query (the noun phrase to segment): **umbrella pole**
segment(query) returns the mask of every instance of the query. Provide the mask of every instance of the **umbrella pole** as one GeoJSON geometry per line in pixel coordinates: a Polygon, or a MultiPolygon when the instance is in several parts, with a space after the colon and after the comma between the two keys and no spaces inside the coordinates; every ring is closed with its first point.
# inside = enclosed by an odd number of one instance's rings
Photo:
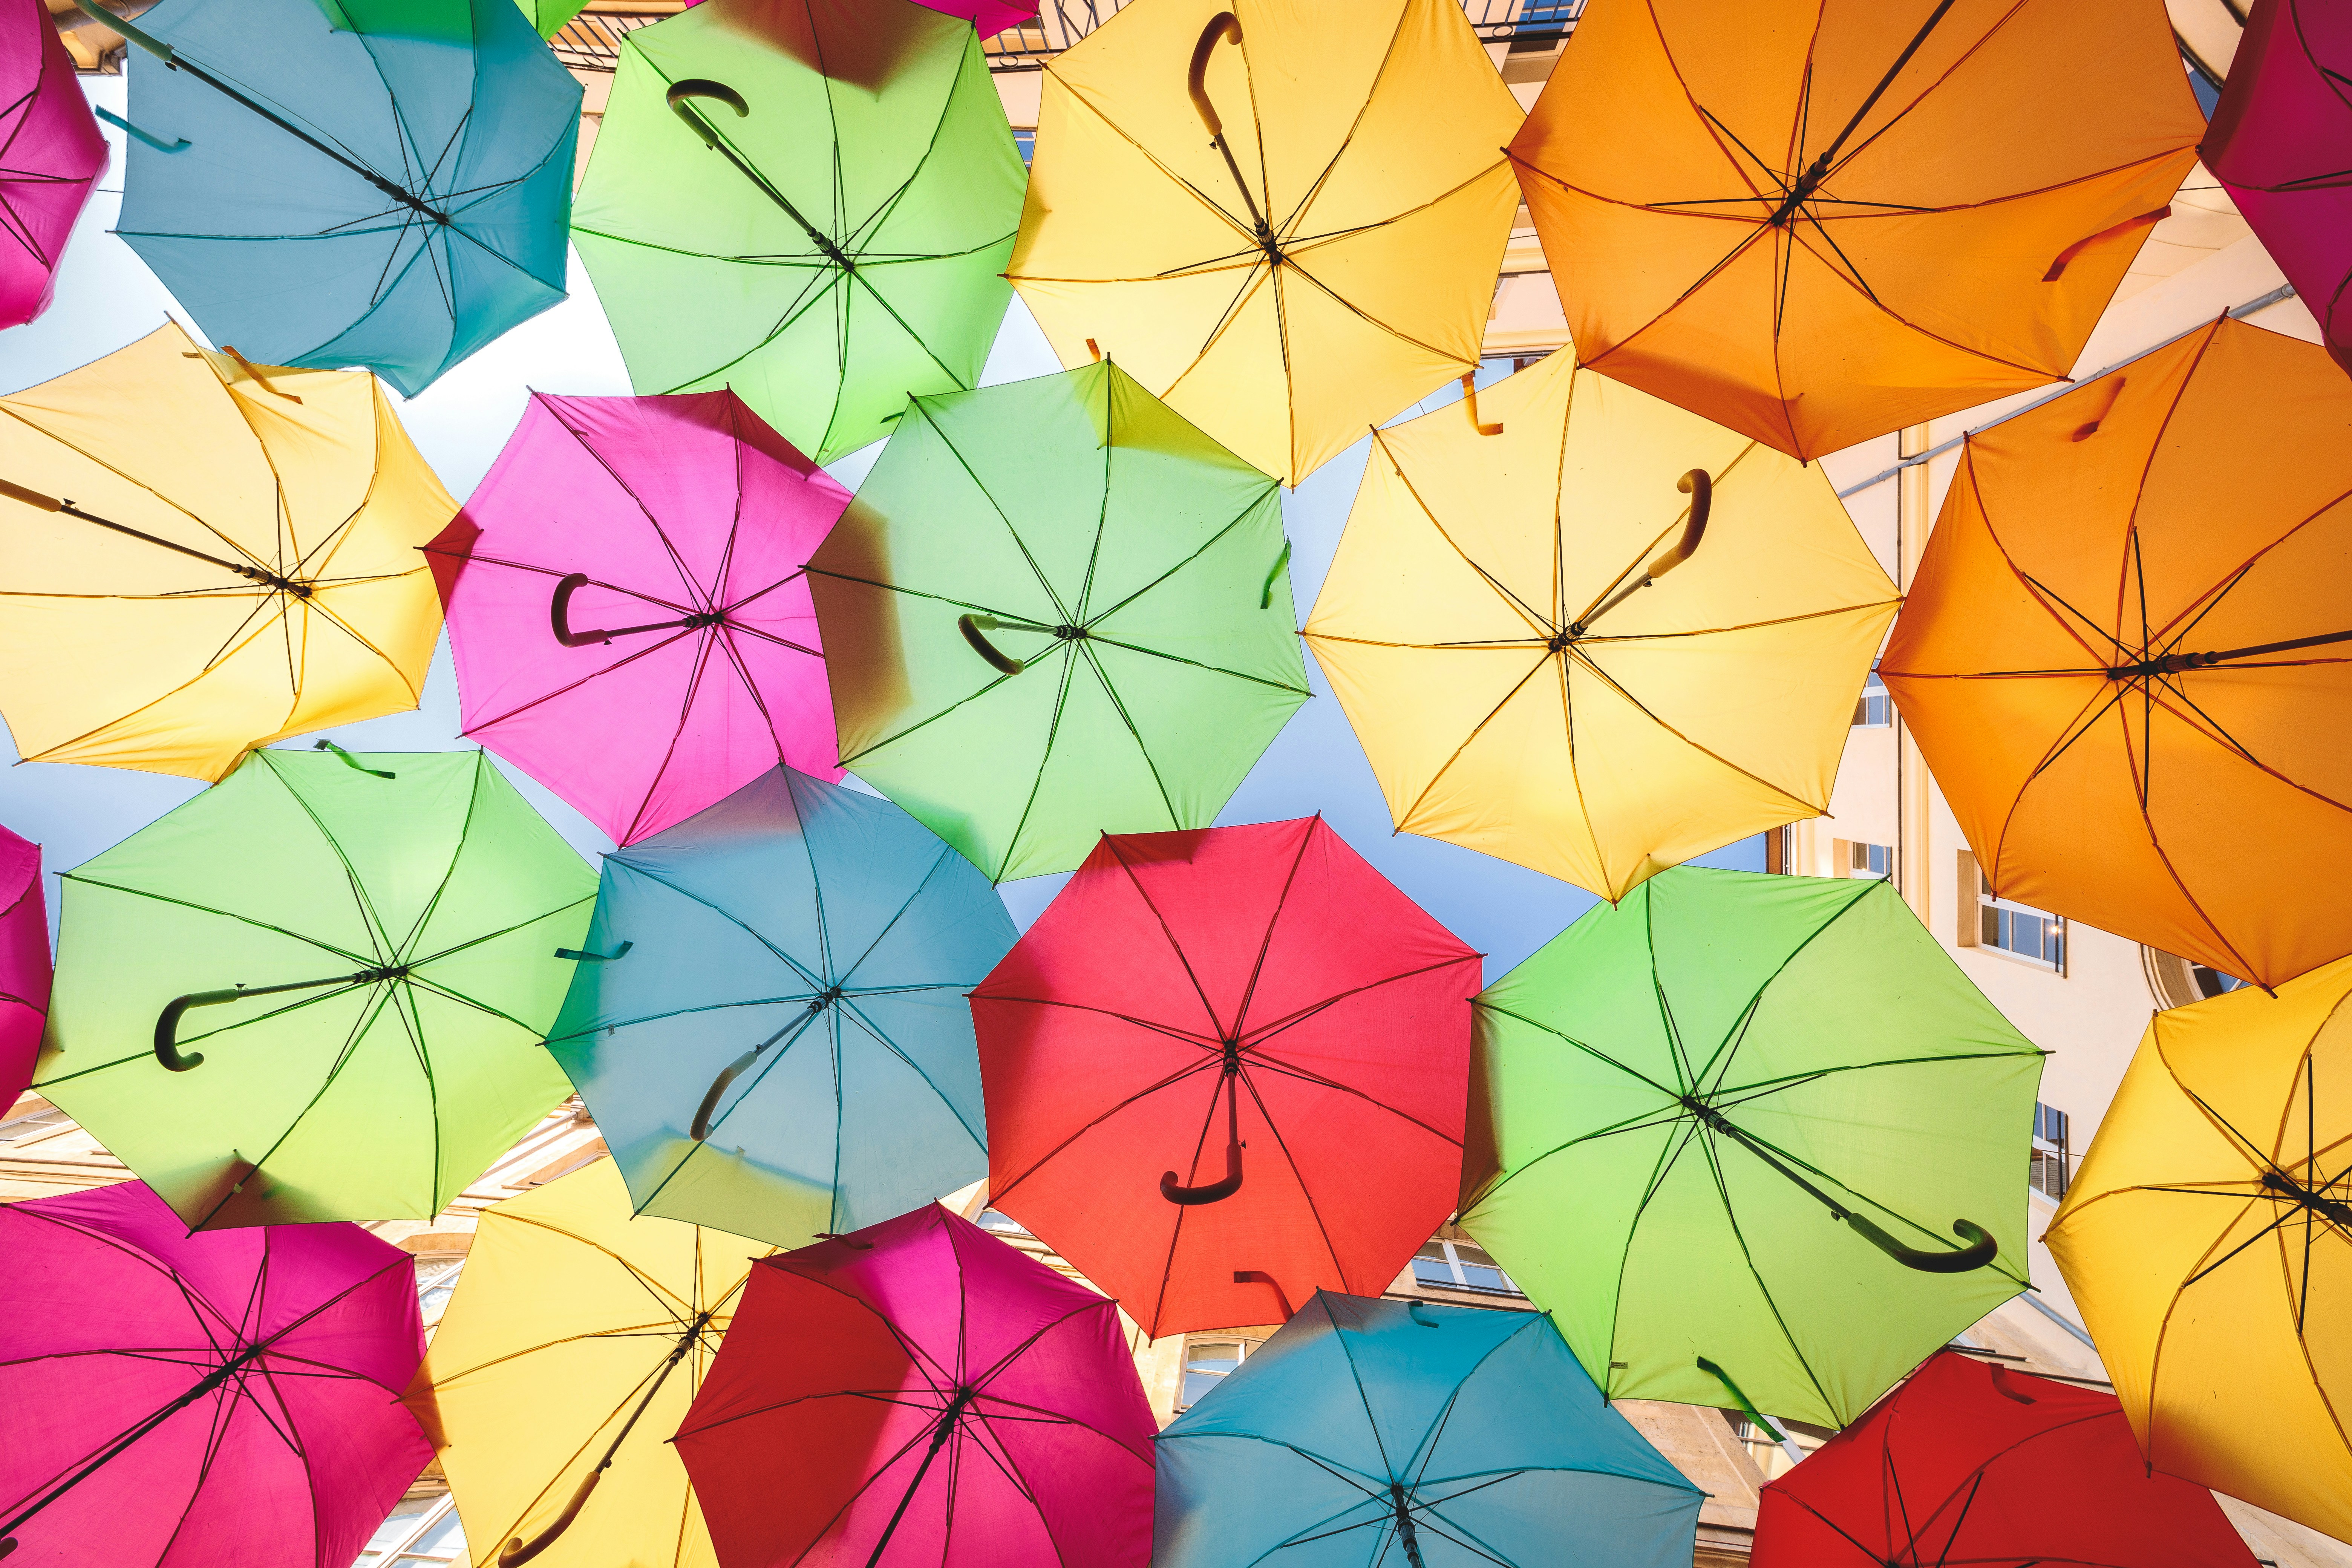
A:
{"type": "MultiPolygon", "coordinates": [[[[1789,189],[1782,203],[1767,220],[1766,226],[1777,226],[1789,221],[1826,177],[1839,151],[1873,109],[1953,5],[1955,0],[1942,0],[1839,133],[1789,189]]],[[[77,0],[77,4],[87,4],[89,0],[77,0]]]]}
{"type": "Polygon", "coordinates": [[[695,97],[708,98],[728,104],[740,119],[748,114],[748,105],[738,92],[722,83],[705,79],[691,79],[677,82],[667,90],[667,104],[711,150],[718,152],[801,227],[811,242],[845,274],[856,272],[856,261],[842,251],[834,240],[812,224],[770,181],[734,152],[686,100],[695,97]]]}
{"type": "Polygon", "coordinates": [[[976,1390],[960,1388],[941,1415],[923,1459],[884,1530],[866,1564],[866,1568],[877,1568],[889,1542],[911,1502],[927,1471],[955,1426],[965,1408],[976,1397],[976,1390]]]}
{"type": "Polygon", "coordinates": [[[724,619],[723,613],[714,612],[694,615],[662,622],[605,629],[574,630],[569,626],[569,609],[572,597],[581,588],[590,584],[591,579],[585,573],[572,573],[562,577],[556,584],[551,605],[551,626],[556,640],[569,648],[601,643],[609,644],[614,637],[657,630],[716,626],[724,619]]]}
{"type": "Polygon", "coordinates": [[[1396,1533],[1404,1549],[1411,1568],[1425,1568],[1418,1545],[1417,1535],[1409,1510],[1409,1495],[1402,1483],[1391,1481],[1391,1489],[1396,1533]]]}
{"type": "Polygon", "coordinates": [[[1161,1196],[1172,1204],[1189,1206],[1215,1203],[1234,1194],[1243,1185],[1242,1144],[1238,1135],[1237,1108],[1239,1068],[1237,1045],[1228,1042],[1223,1077],[1228,1103],[1227,1171],[1223,1180],[1197,1186],[1180,1185],[1175,1170],[1165,1171],[1159,1184],[1161,1196]]]}
{"type": "Polygon", "coordinates": [[[1569,627],[1570,637],[1582,637],[1593,623],[1637,592],[1653,584],[1656,580],[1692,557],[1702,540],[1711,513],[1711,478],[1704,468],[1693,468],[1677,479],[1676,489],[1693,497],[1684,534],[1675,545],[1651,562],[1642,577],[1626,585],[1569,627]]]}
{"type": "Polygon", "coordinates": [[[706,1142],[717,1106],[729,1087],[744,1071],[751,1068],[763,1052],[779,1042],[790,1035],[794,1040],[824,1008],[841,998],[841,989],[836,986],[810,1000],[803,1013],[763,1041],[732,1061],[717,1075],[698,1106],[689,1128],[691,1139],[698,1143],[706,1142]]]}
{"type": "Polygon", "coordinates": [[[206,563],[251,580],[307,599],[313,591],[311,587],[256,566],[236,563],[87,512],[68,500],[61,500],[0,479],[0,495],[52,512],[60,513],[206,563]]]}
{"type": "Polygon", "coordinates": [[[1242,27],[1232,11],[1223,11],[1212,17],[1196,43],[1188,71],[1188,90],[1197,112],[1211,134],[1211,144],[1221,153],[1231,174],[1246,205],[1257,237],[1271,244],[1271,228],[1256,205],[1222,130],[1222,121],[1205,89],[1205,69],[1217,43],[1228,38],[1239,47],[1243,38],[1242,27]]]}

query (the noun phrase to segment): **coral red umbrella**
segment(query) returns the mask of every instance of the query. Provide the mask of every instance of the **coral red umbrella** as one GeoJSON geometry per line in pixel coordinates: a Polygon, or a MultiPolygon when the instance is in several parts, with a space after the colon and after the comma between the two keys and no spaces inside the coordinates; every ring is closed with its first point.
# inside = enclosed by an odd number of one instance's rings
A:
{"type": "Polygon", "coordinates": [[[2314,314],[2337,363],[2352,372],[2352,10],[2338,0],[2255,0],[2201,149],[2205,161],[2314,314]]]}
{"type": "Polygon", "coordinates": [[[1941,1352],[1854,1424],[1762,1490],[1751,1568],[2024,1568],[2036,1563],[2139,1568],[2252,1568],[2252,1555],[2206,1489],[2148,1471],[2116,1397],[1980,1363],[1955,1352],[1941,1352]]]}
{"type": "Polygon", "coordinates": [[[73,64],[41,0],[0,0],[0,329],[29,321],[47,308],[61,251],[97,178],[108,167],[108,147],[76,79],[73,64]]]}
{"type": "Polygon", "coordinates": [[[1118,1300],[1149,1334],[1286,1319],[1318,1289],[1377,1297],[1452,1211],[1458,1189],[1477,955],[1388,883],[1318,819],[1105,837],[1050,907],[972,995],[990,1132],[992,1204],[1027,1226],[1118,1300]]]}
{"type": "Polygon", "coordinates": [[[721,1564],[903,1568],[951,1563],[957,1568],[1142,1568],[1151,1552],[1154,1423],[1112,1303],[931,1204],[896,1219],[756,1264],[727,1336],[676,1438],[721,1564]]]}
{"type": "Polygon", "coordinates": [[[52,971],[38,847],[0,827],[0,1111],[5,1111],[30,1083],[45,1026],[50,993],[52,971]]]}

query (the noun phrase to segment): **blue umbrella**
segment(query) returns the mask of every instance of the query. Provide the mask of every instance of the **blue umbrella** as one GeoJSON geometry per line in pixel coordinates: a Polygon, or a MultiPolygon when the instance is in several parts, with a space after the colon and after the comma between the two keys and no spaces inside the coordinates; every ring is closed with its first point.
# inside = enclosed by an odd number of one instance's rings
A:
{"type": "Polygon", "coordinates": [[[511,0],[164,0],[130,25],[82,0],[82,7],[155,57],[132,75],[127,181],[118,228],[213,341],[253,362],[311,367],[366,366],[411,396],[479,347],[563,298],[572,181],[582,91],[511,0]]]}
{"type": "Polygon", "coordinates": [[[1513,1568],[1589,1561],[1622,1568],[1687,1568],[1703,1496],[1601,1398],[1545,1315],[1320,1293],[1159,1438],[1154,1568],[1226,1568],[1259,1563],[1294,1568],[1513,1568]]]}
{"type": "Polygon", "coordinates": [[[986,1175],[983,1102],[967,994],[1002,958],[1016,938],[1013,925],[987,878],[915,819],[887,801],[781,767],[669,829],[606,857],[593,922],[548,1047],[580,1090],[623,1173],[636,1209],[793,1247],[891,1217],[986,1175]]]}

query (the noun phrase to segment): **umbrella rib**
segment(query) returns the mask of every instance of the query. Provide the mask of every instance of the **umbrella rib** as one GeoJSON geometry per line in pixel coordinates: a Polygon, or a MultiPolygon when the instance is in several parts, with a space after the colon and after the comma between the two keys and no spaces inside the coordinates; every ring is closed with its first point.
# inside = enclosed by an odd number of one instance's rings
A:
{"type": "MultiPolygon", "coordinates": [[[[1263,490],[1189,553],[1164,571],[1108,607],[1089,615],[1084,615],[1086,593],[1082,591],[1080,602],[1081,617],[1077,624],[1089,631],[1164,584],[1207,553],[1211,548],[1260,512],[1267,500],[1276,494],[1276,486],[1269,481],[1263,490]]],[[[1095,565],[1090,556],[1087,576],[1089,589],[1095,565]]],[[[1109,477],[1105,477],[1105,510],[1108,504],[1109,477]]],[[[1095,552],[1098,554],[1100,542],[1099,524],[1095,552]]],[[[1106,441],[1103,447],[1107,454],[1112,449],[1111,442],[1106,441]]]]}
{"type": "Polygon", "coordinates": [[[1708,759],[1814,814],[1826,810],[1826,803],[1809,802],[1782,786],[1735,763],[1681,731],[1646,706],[1613,677],[1593,661],[1581,648],[1572,645],[1564,651],[1563,658],[1584,666],[1630,704],[1669,733],[1708,759]]]}
{"type": "MultiPolygon", "coordinates": [[[[638,836],[664,776],[676,761],[715,647],[722,641],[707,627],[694,632],[696,641],[684,690],[680,697],[677,720],[661,757],[623,832],[614,836],[620,844],[627,844],[638,836]]],[[[746,691],[764,721],[768,720],[765,707],[746,673],[729,657],[727,666],[742,679],[746,691]]],[[[776,748],[776,759],[780,766],[783,761],[780,743],[776,748]]],[[[771,737],[774,741],[772,721],[768,721],[771,737]]]]}
{"type": "Polygon", "coordinates": [[[844,1013],[920,1078],[937,1099],[950,1110],[976,1146],[984,1151],[987,1144],[984,1132],[971,1126],[961,1108],[931,1078],[929,1074],[885,1034],[845,996],[836,1010],[844,1013]]]}
{"type": "MultiPolygon", "coordinates": [[[[1738,1031],[1719,1058],[1711,1058],[1707,1065],[1711,1072],[1718,1062],[1727,1073],[1747,1026],[1766,991],[1780,980],[1792,963],[1829,930],[1864,901],[1869,890],[1865,888],[1852,896],[1827,919],[1822,921],[1782,957],[1770,974],[1759,984],[1756,994],[1743,1013],[1738,1031]]],[[[1717,1092],[1721,1092],[1722,1074],[1717,1074],[1717,1092]]],[[[1900,1058],[1906,1063],[1914,1058],[1900,1058]]]]}
{"type": "Polygon", "coordinates": [[[618,671],[630,664],[659,653],[681,640],[695,635],[691,629],[682,629],[670,636],[625,654],[611,664],[582,675],[565,684],[520,703],[503,711],[468,723],[464,732],[470,736],[507,722],[541,705],[568,695],[602,676],[618,671]]]}
{"type": "Polygon", "coordinates": [[[1360,1099],[1380,1110],[1429,1133],[1454,1149],[1461,1148],[1463,1140],[1438,1128],[1351,1085],[1281,1062],[1261,1058],[1254,1064],[1256,1069],[1313,1084],[1360,1099]]]}
{"type": "Polygon", "coordinates": [[[1371,432],[1371,440],[1431,526],[1467,567],[1526,620],[1538,637],[1546,639],[1559,629],[1556,624],[1538,612],[1485,568],[1474,560],[1440,521],[1386,441],[1382,431],[1375,426],[1371,432]]]}
{"type": "MultiPolygon", "coordinates": [[[[2221,932],[2220,926],[2205,910],[2202,903],[2189,889],[2158,837],[2147,797],[2147,774],[2141,767],[2133,766],[2134,782],[2139,786],[2138,803],[2139,812],[2150,846],[2182,899],[2203,922],[2208,932],[2219,945],[2227,950],[2235,963],[2251,972],[2252,968],[2236,944],[2221,932]]],[[[2126,719],[2123,723],[2123,741],[2129,764],[2130,733],[2126,719]]],[[[2128,693],[2128,687],[2118,688],[2117,700],[2128,693]]],[[[2152,737],[2149,737],[2149,758],[2152,763],[2152,737]]],[[[2298,790],[2303,787],[2284,780],[2298,790]]],[[[2267,992],[2271,989],[2266,984],[2263,988],[2267,992]]]]}
{"type": "Polygon", "coordinates": [[[1067,622],[1072,618],[1044,571],[1038,565],[1026,542],[972,467],[930,412],[924,398],[913,398],[909,403],[971,482],[973,488],[1003,524],[1030,570],[1054,606],[1058,620],[1067,622]]]}
{"type": "Polygon", "coordinates": [[[1475,961],[1480,955],[1466,952],[1353,986],[1297,1010],[1254,1030],[1242,1030],[1244,1052],[1255,1052],[1274,1037],[1349,998],[1382,986],[1475,961]]]}
{"type": "Polygon", "coordinates": [[[1695,1137],[1702,1150],[1706,1163],[1724,1206],[1724,1211],[1747,1268],[1791,1353],[1826,1410],[1836,1411],[1836,1405],[1822,1385],[1786,1321],[1755,1262],[1733,1207],[1728,1189],[1711,1137],[1695,1137]]]}
{"type": "Polygon", "coordinates": [[[1221,1049],[1220,1043],[1198,1033],[1095,1005],[1050,996],[1024,996],[991,992],[982,999],[996,1003],[1046,1007],[1059,1007],[1108,1017],[1196,1047],[1213,1055],[1221,1049]]]}
{"type": "MultiPolygon", "coordinates": [[[[387,927],[373,904],[363,883],[342,847],[312,805],[288,782],[275,757],[266,750],[254,754],[268,768],[270,775],[314,828],[320,839],[342,868],[355,904],[377,952],[372,955],[378,965],[390,962],[396,950],[387,927]]],[[[467,816],[469,821],[472,806],[470,795],[467,816]]]]}
{"type": "MultiPolygon", "coordinates": [[[[1328,1302],[1320,1299],[1319,1295],[1313,1304],[1321,1307],[1333,1337],[1339,1348],[1349,1370],[1366,1419],[1366,1426],[1373,1438],[1383,1468],[1393,1482],[1396,1473],[1395,1462],[1389,1455],[1378,1418],[1370,1405],[1368,1392],[1364,1389],[1360,1372],[1355,1362],[1348,1335],[1340,1331],[1328,1302]]],[[[1335,1253],[1335,1267],[1338,1261],[1335,1253]]]]}
{"type": "Polygon", "coordinates": [[[2352,499],[2352,489],[2334,496],[2256,552],[2157,633],[2151,634],[2149,640],[2151,649],[2158,636],[2166,636],[2165,651],[2168,653],[2178,648],[2188,636],[2262,560],[2310,525],[2352,499]],[[2185,626],[2180,624],[2182,616],[2189,616],[2194,614],[2185,626]]]}
{"type": "MultiPolygon", "coordinates": [[[[477,752],[464,815],[452,842],[448,859],[432,891],[420,909],[409,930],[393,947],[393,957],[404,960],[435,914],[464,856],[467,837],[480,796],[483,778],[489,765],[483,754],[477,752]]],[[[357,873],[346,861],[354,887],[373,915],[373,905],[357,873]]],[[[327,835],[323,820],[319,823],[322,837],[327,835]]],[[[341,857],[341,846],[336,845],[336,853],[341,857]]]]}
{"type": "Polygon", "coordinates": [[[551,399],[534,390],[530,401],[544,409],[575,446],[601,468],[635,508],[656,537],[691,602],[684,607],[631,589],[600,582],[595,584],[686,614],[713,609],[719,595],[716,584],[708,587],[697,580],[688,566],[683,553],[637,489],[587,437],[586,434],[562,416],[551,399]]]}
{"type": "Polygon", "coordinates": [[[1289,1148],[1270,1110],[1265,1103],[1249,1074],[1245,1071],[1238,1075],[1244,1086],[1249,1089],[1253,1101],[1256,1106],[1286,1165],[1298,1184],[1300,1194],[1316,1223],[1318,1234],[1321,1237],[1334,1269],[1343,1280],[1347,1278],[1346,1269],[1309,1188],[1305,1174],[1289,1148]]]}
{"type": "MultiPolygon", "coordinates": [[[[952,848],[943,843],[933,862],[906,899],[868,944],[848,965],[842,969],[835,982],[846,991],[856,972],[878,947],[948,862],[957,858],[952,848]]],[[[922,985],[895,986],[889,990],[926,989],[961,982],[940,982],[922,985]]]]}
{"type": "Polygon", "coordinates": [[[1551,661],[1552,657],[1547,649],[1518,681],[1472,727],[1462,742],[1436,770],[1403,810],[1391,812],[1395,821],[1401,829],[1408,826],[1423,804],[1456,762],[1460,760],[1486,727],[1551,661]]]}
{"type": "MultiPolygon", "coordinates": [[[[1168,1291],[1176,1270],[1175,1258],[1182,1238],[1183,1226],[1192,1209],[1179,1205],[1170,1230],[1168,1245],[1160,1269],[1160,1278],[1146,1331],[1150,1338],[1158,1339],[1157,1327],[1165,1312],[1168,1291]]],[[[1230,1114],[1237,1130],[1238,1087],[1234,1080],[1239,1074],[1228,1075],[1220,1070],[1213,1085],[1186,1173],[1197,1179],[1201,1159],[1214,1122],[1214,1114],[1221,1093],[1232,1097],[1230,1114]]],[[[1210,1064],[1204,1062],[1200,1068],[1186,1069],[1177,1077],[1188,1076],[1210,1064]]]]}
{"type": "Polygon", "coordinates": [[[1281,681],[1231,669],[1141,645],[1090,634],[1086,640],[1090,643],[1103,645],[1240,679],[1277,690],[1302,696],[1310,695],[1305,689],[1281,681]]]}
{"type": "Polygon", "coordinates": [[[276,924],[226,910],[131,886],[103,880],[77,870],[59,873],[60,879],[153,900],[229,920],[278,934],[363,966],[383,955],[358,953],[276,924]]]}
{"type": "Polygon", "coordinates": [[[1202,1060],[1189,1065],[1121,1100],[1084,1123],[1012,1180],[1000,1187],[992,1185],[992,1202],[1008,1196],[1039,1169],[1079,1139],[1141,1100],[1172,1086],[1184,1079],[1210,1069],[1217,1065],[1217,1058],[1205,1057],[1202,1060]]]}
{"type": "MultiPolygon", "coordinates": [[[[2135,488],[2131,510],[2127,517],[2123,556],[2116,590],[2119,602],[2124,597],[2132,570],[2138,558],[2140,511],[2146,499],[2147,479],[2158,454],[2164,449],[2166,437],[2189,388],[2227,317],[2223,316],[2208,328],[2189,363],[2152,437],[2135,488]]],[[[2143,647],[2151,640],[2146,623],[2143,588],[2143,620],[2141,643],[2143,647]]],[[[2118,647],[2126,646],[2117,637],[2118,647]]]]}
{"type": "Polygon", "coordinates": [[[1059,727],[1065,713],[1076,660],[1074,657],[1063,658],[1048,729],[1039,756],[1036,773],[1024,798],[1022,811],[1005,842],[1003,853],[994,870],[988,874],[992,884],[1002,882],[1012,863],[1051,763],[1054,742],[1058,738],[1059,727]]]}
{"type": "Polygon", "coordinates": [[[709,910],[750,936],[808,984],[813,992],[824,990],[827,982],[815,974],[735,914],[691,891],[687,888],[656,874],[643,864],[624,859],[623,864],[632,872],[688,900],[709,910]]]}
{"type": "MultiPolygon", "coordinates": [[[[1250,1033],[1247,1022],[1251,1005],[1263,973],[1275,931],[1286,908],[1287,900],[1314,835],[1311,826],[1308,830],[1301,833],[1299,845],[1271,912],[1247,981],[1235,1008],[1234,1029],[1236,1036],[1245,1038],[1250,1033]]],[[[1321,821],[1318,812],[1313,826],[1319,827],[1321,821]]],[[[1292,1019],[1277,1021],[1286,1026],[1292,1019]]]]}
{"type": "MultiPolygon", "coordinates": [[[[1227,1028],[1198,973],[1181,946],[1168,918],[1145,886],[1119,844],[1114,839],[1109,841],[1110,851],[1138,898],[1150,913],[1180,963],[1210,1023],[1211,1030],[1221,1045],[1227,1028]]],[[[1234,1027],[1238,1034],[1239,1019],[1237,1016],[1234,1027]]]]}

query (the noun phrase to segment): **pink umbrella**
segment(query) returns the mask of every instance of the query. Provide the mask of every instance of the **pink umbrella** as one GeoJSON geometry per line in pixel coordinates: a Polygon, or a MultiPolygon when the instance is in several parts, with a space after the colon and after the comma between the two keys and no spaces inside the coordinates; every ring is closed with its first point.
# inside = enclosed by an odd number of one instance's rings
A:
{"type": "Polygon", "coordinates": [[[433,1454],[400,1398],[425,1350],[411,1258],[348,1223],[278,1226],[188,1235],[171,1209],[144,1184],[130,1184],[0,1207],[0,1409],[7,1412],[0,1451],[0,1552],[10,1566],[346,1568],[433,1454]]]}
{"type": "Polygon", "coordinates": [[[774,432],[730,391],[671,395],[572,399],[534,394],[519,427],[466,508],[428,550],[442,588],[456,659],[466,731],[570,802],[623,846],[654,835],[783,763],[833,782],[842,776],[819,634],[802,565],[848,503],[849,493],[774,432]]]}
{"type": "MultiPolygon", "coordinates": [[[[973,21],[979,33],[984,37],[1015,26],[1036,16],[1039,11],[1039,0],[915,0],[915,3],[940,13],[973,21]]],[[[685,0],[688,6],[700,4],[703,0],[685,0]]]]}
{"type": "Polygon", "coordinates": [[[48,307],[58,260],[97,176],[108,166],[108,147],[75,79],[73,65],[41,0],[0,0],[0,329],[29,321],[48,307]]]}
{"type": "Polygon", "coordinates": [[[24,1091],[31,1080],[48,1007],[52,967],[38,847],[0,826],[0,1111],[5,1111],[24,1091]]]}
{"type": "Polygon", "coordinates": [[[2321,324],[2326,344],[2338,363],[2352,372],[2352,8],[2336,0],[2255,0],[2201,150],[2204,160],[2321,324]]]}
{"type": "Polygon", "coordinates": [[[1154,1425],[1112,1303],[933,1205],[919,1210],[756,1265],[725,1342],[677,1437],[721,1563],[866,1567],[1028,1568],[1055,1563],[1088,1568],[1139,1568],[1150,1557],[1154,1425]]]}

